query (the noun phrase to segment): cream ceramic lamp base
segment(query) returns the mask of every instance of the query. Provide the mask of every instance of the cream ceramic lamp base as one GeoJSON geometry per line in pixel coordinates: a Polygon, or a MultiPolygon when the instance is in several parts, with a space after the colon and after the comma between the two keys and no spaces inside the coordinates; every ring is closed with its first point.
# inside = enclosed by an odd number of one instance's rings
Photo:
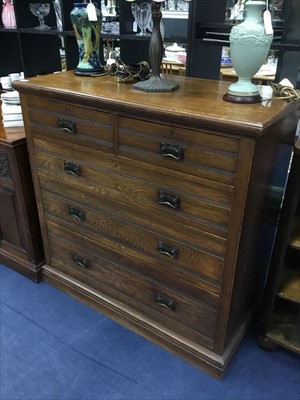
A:
{"type": "Polygon", "coordinates": [[[238,77],[238,81],[229,86],[228,91],[224,96],[225,101],[241,103],[254,103],[262,101],[257,86],[250,81],[266,60],[273,38],[273,34],[266,34],[262,17],[262,12],[266,7],[265,1],[257,0],[248,0],[245,5],[246,9],[246,17],[243,23],[233,27],[230,34],[230,51],[232,63],[238,77]]]}

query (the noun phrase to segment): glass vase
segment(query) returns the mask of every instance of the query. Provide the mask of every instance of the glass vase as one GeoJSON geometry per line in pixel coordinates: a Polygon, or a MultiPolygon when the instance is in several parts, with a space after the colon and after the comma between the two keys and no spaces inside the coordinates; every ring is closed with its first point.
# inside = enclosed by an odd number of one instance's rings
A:
{"type": "Polygon", "coordinates": [[[79,56],[79,61],[74,73],[77,75],[93,75],[101,73],[105,70],[104,69],[100,61],[99,57],[100,37],[102,21],[102,14],[95,4],[96,9],[97,21],[89,21],[87,10],[88,3],[74,3],[74,7],[71,11],[70,16],[78,46],[79,56]]]}
{"type": "Polygon", "coordinates": [[[266,34],[262,16],[262,12],[266,7],[265,1],[255,0],[250,0],[245,4],[246,14],[244,22],[232,28],[230,35],[230,50],[232,65],[238,77],[238,81],[230,85],[227,93],[223,99],[230,102],[245,103],[256,103],[261,101],[258,86],[250,81],[258,71],[262,65],[266,61],[273,38],[273,34],[266,34]]]}
{"type": "Polygon", "coordinates": [[[15,16],[14,7],[11,0],[5,0],[3,8],[1,18],[2,16],[2,22],[5,28],[16,28],[16,20],[15,16]]]}
{"type": "Polygon", "coordinates": [[[63,31],[62,14],[61,0],[53,0],[53,5],[55,13],[56,19],[57,30],[59,31],[63,31]]]}

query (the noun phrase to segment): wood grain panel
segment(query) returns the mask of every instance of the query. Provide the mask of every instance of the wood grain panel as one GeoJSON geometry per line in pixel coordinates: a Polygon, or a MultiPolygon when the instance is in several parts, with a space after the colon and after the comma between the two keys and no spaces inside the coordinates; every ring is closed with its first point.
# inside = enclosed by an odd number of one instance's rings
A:
{"type": "Polygon", "coordinates": [[[37,137],[57,138],[67,142],[71,142],[87,146],[92,146],[100,150],[107,152],[113,152],[113,142],[114,120],[111,114],[88,110],[82,107],[76,107],[76,106],[43,100],[38,101],[34,98],[30,98],[28,110],[31,123],[32,136],[37,137]]]}
{"type": "Polygon", "coordinates": [[[237,154],[239,150],[239,141],[236,139],[209,134],[203,132],[177,128],[134,119],[120,118],[118,123],[119,129],[119,154],[123,156],[152,164],[159,165],[198,176],[200,176],[230,185],[234,183],[234,174],[236,167],[237,154]],[[183,147],[184,155],[183,160],[177,161],[163,157],[160,153],[160,147],[162,143],[166,143],[183,147]]]}
{"type": "Polygon", "coordinates": [[[141,210],[146,208],[150,209],[154,212],[168,208],[158,204],[158,195],[162,191],[168,194],[179,198],[180,204],[179,209],[172,209],[172,214],[180,213],[183,217],[192,218],[196,218],[208,224],[212,223],[221,227],[227,227],[230,210],[222,205],[211,203],[204,201],[199,197],[191,196],[184,192],[180,188],[170,188],[166,184],[156,185],[141,181],[110,171],[97,169],[82,163],[75,159],[71,159],[39,152],[37,155],[37,163],[39,175],[57,179],[59,182],[83,189],[91,193],[95,193],[100,196],[107,197],[124,205],[129,204],[141,210]],[[67,162],[79,166],[81,172],[79,177],[71,176],[64,171],[64,165],[67,162]]]}
{"type": "Polygon", "coordinates": [[[117,241],[122,245],[163,262],[171,260],[175,268],[180,268],[188,272],[192,273],[216,284],[220,284],[222,272],[222,259],[203,252],[199,248],[205,247],[199,234],[199,242],[192,247],[192,243],[167,235],[163,235],[161,231],[154,232],[147,229],[147,224],[141,226],[133,224],[131,220],[127,220],[123,218],[121,212],[118,218],[114,218],[109,215],[82,205],[73,201],[67,200],[43,191],[43,200],[45,212],[50,215],[74,225],[74,229],[85,229],[84,235],[90,235],[87,231],[92,230],[94,234],[99,235],[99,240],[103,235],[113,241],[117,241]],[[158,247],[159,243],[177,249],[177,257],[172,257],[164,253],[159,252],[158,247]],[[76,216],[79,212],[82,217],[82,221],[76,216]],[[76,220],[72,214],[72,210],[76,210],[75,215],[76,220]]]}
{"type": "Polygon", "coordinates": [[[66,243],[64,249],[64,241],[56,239],[50,236],[52,243],[52,266],[94,287],[107,293],[113,293],[114,297],[120,299],[135,309],[153,316],[158,321],[164,325],[180,331],[190,331],[194,338],[203,335],[210,338],[213,334],[216,317],[216,313],[211,309],[184,297],[167,286],[162,286],[153,280],[149,280],[144,277],[124,271],[91,253],[87,253],[85,249],[71,243],[66,243]],[[171,301],[174,306],[174,310],[157,304],[156,300],[158,295],[163,296],[171,301]],[[80,267],[74,260],[75,255],[85,258],[88,263],[86,268],[80,267]]]}

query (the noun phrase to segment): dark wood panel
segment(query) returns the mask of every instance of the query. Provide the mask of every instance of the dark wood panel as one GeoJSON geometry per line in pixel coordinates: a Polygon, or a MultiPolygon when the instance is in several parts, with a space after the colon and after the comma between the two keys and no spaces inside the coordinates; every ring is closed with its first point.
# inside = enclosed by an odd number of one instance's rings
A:
{"type": "Polygon", "coordinates": [[[43,248],[34,192],[24,132],[24,128],[9,128],[3,129],[0,124],[0,155],[1,159],[0,174],[0,262],[18,271],[27,276],[31,279],[39,281],[41,278],[41,266],[44,261],[44,257],[43,248]]]}

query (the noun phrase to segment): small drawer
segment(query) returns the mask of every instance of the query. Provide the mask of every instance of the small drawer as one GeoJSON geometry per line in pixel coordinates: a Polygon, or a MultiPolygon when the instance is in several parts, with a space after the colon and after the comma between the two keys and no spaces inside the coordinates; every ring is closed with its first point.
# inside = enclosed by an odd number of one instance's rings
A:
{"type": "Polygon", "coordinates": [[[67,145],[68,142],[85,146],[89,146],[96,149],[107,152],[112,152],[113,146],[113,140],[114,120],[111,114],[102,112],[64,103],[55,102],[28,96],[28,107],[31,131],[34,137],[42,137],[47,140],[53,138],[63,140],[67,145]]]}
{"type": "Polygon", "coordinates": [[[63,230],[61,236],[53,235],[50,226],[49,233],[49,239],[51,247],[51,266],[72,277],[82,283],[90,286],[99,291],[109,295],[135,310],[151,317],[155,322],[167,328],[194,338],[213,338],[216,320],[216,309],[194,300],[175,291],[167,285],[161,285],[155,280],[147,278],[139,274],[130,272],[106,258],[106,252],[84,237],[84,246],[82,246],[82,240],[79,235],[73,234],[72,241],[65,240],[63,230]]]}
{"type": "Polygon", "coordinates": [[[233,185],[234,181],[238,154],[239,152],[239,139],[198,131],[165,125],[123,117],[119,117],[118,130],[119,128],[119,154],[123,156],[158,166],[160,166],[218,182],[226,184],[233,185]]]}

